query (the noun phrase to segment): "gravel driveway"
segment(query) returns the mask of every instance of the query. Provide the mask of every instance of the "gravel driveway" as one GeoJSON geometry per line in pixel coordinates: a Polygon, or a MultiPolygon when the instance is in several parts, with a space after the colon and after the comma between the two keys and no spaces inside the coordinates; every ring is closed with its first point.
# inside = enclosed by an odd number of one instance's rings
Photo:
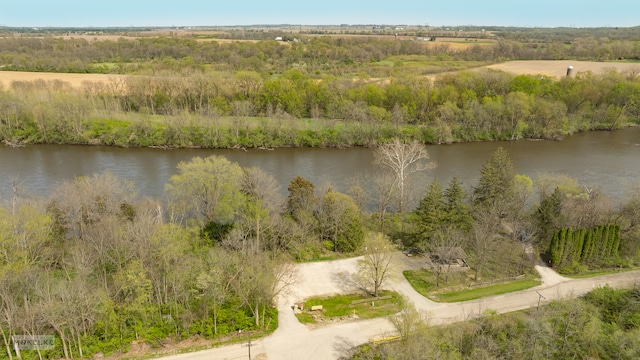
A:
{"type": "MultiPolygon", "coordinates": [[[[279,315],[279,328],[270,336],[254,341],[251,349],[252,359],[295,360],[330,360],[338,358],[347,348],[367,342],[374,337],[394,333],[394,328],[386,318],[382,318],[341,323],[329,325],[312,330],[298,322],[292,310],[292,305],[311,296],[329,295],[354,291],[354,287],[349,280],[349,276],[355,272],[358,258],[301,264],[296,266],[300,282],[287,294],[279,299],[278,305],[279,315]]],[[[395,280],[387,286],[408,298],[417,309],[426,313],[432,324],[445,324],[473,318],[483,314],[488,308],[502,313],[534,307],[557,299],[580,296],[597,287],[607,284],[613,287],[629,286],[640,282],[640,271],[634,271],[583,279],[574,279],[564,278],[551,269],[543,265],[536,265],[536,270],[540,273],[542,284],[533,288],[512,293],[459,303],[437,303],[427,299],[415,291],[402,275],[402,270],[420,265],[398,253],[395,280]]],[[[193,353],[170,356],[163,359],[176,360],[248,359],[248,349],[244,345],[237,344],[193,353]]]]}

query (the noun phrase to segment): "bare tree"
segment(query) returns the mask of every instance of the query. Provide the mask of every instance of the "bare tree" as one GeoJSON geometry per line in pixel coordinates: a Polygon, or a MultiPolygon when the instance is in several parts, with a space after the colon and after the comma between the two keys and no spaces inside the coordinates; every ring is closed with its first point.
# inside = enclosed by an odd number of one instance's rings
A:
{"type": "Polygon", "coordinates": [[[267,208],[272,215],[283,212],[285,200],[281,192],[279,183],[272,175],[257,167],[253,167],[244,169],[242,178],[241,179],[241,188],[244,193],[263,202],[263,207],[267,208]]]}
{"type": "Polygon", "coordinates": [[[269,324],[266,320],[266,308],[273,306],[276,299],[279,295],[285,293],[297,280],[297,274],[291,263],[280,259],[270,259],[268,255],[263,253],[251,257],[250,261],[245,257],[237,257],[242,261],[242,265],[238,267],[239,271],[231,283],[235,291],[245,306],[247,306],[253,314],[256,326],[260,328],[268,328],[269,324]]]}
{"type": "Polygon", "coordinates": [[[403,213],[406,197],[406,186],[408,178],[414,173],[434,168],[437,165],[433,162],[428,162],[429,156],[425,145],[415,140],[409,143],[405,143],[395,137],[391,143],[384,144],[377,148],[374,155],[376,163],[394,175],[395,179],[393,185],[397,190],[398,211],[403,213]]]}
{"type": "Polygon", "coordinates": [[[5,347],[9,360],[13,360],[12,344],[11,337],[16,334],[18,324],[18,314],[20,310],[18,289],[16,289],[16,281],[10,277],[2,276],[0,279],[0,333],[2,336],[5,347]]]}
{"type": "Polygon", "coordinates": [[[461,247],[464,241],[466,235],[460,230],[454,228],[450,228],[445,231],[436,231],[428,244],[428,249],[429,253],[425,260],[427,267],[430,267],[436,276],[436,288],[438,288],[443,274],[445,274],[444,282],[447,282],[452,263],[458,259],[464,259],[466,255],[461,247]]]}
{"type": "Polygon", "coordinates": [[[470,237],[470,244],[473,249],[475,264],[473,264],[475,268],[474,280],[478,280],[485,266],[494,252],[497,251],[497,247],[501,240],[498,231],[499,222],[495,219],[499,217],[493,212],[489,211],[477,216],[476,221],[473,226],[470,237]]]}
{"type": "Polygon", "coordinates": [[[357,270],[357,283],[373,296],[377,297],[382,286],[393,277],[395,268],[394,253],[394,248],[390,241],[381,233],[370,233],[365,240],[363,246],[365,253],[364,258],[358,261],[357,270]]]}
{"type": "Polygon", "coordinates": [[[389,316],[389,320],[401,337],[404,342],[408,341],[409,336],[426,327],[428,320],[426,315],[415,308],[415,305],[405,298],[402,311],[396,314],[389,316]]]}
{"type": "Polygon", "coordinates": [[[50,198],[49,211],[54,217],[55,221],[65,230],[67,238],[82,238],[90,225],[95,224],[112,215],[123,215],[123,208],[130,206],[136,197],[136,191],[132,182],[122,181],[112,174],[106,173],[87,177],[81,177],[58,186],[50,198]]]}
{"type": "Polygon", "coordinates": [[[394,178],[393,174],[387,173],[381,173],[373,177],[373,183],[371,188],[372,196],[375,202],[380,230],[383,228],[385,219],[386,213],[392,203],[393,199],[396,196],[398,188],[394,186],[394,178]]]}

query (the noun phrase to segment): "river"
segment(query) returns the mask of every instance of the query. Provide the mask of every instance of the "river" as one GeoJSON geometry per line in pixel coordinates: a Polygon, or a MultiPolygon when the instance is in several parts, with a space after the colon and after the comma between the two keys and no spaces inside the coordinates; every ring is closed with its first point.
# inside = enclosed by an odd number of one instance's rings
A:
{"type": "MultiPolygon", "coordinates": [[[[373,150],[365,148],[331,149],[289,148],[270,150],[237,150],[121,148],[97,146],[50,145],[31,145],[20,148],[0,147],[0,194],[5,199],[10,195],[12,183],[20,183],[23,191],[45,196],[51,193],[58,184],[76,177],[109,171],[120,178],[134,181],[141,195],[161,198],[166,184],[180,161],[187,161],[196,156],[222,155],[244,167],[258,166],[274,176],[280,183],[284,193],[288,184],[293,177],[300,175],[317,185],[325,181],[331,182],[340,191],[346,191],[350,179],[360,174],[366,175],[378,171],[373,163],[373,150]]],[[[435,177],[445,184],[454,176],[458,177],[468,189],[477,182],[483,164],[500,145],[510,153],[517,172],[535,179],[544,174],[563,174],[576,179],[585,186],[599,188],[616,202],[620,202],[633,186],[640,183],[640,126],[616,131],[605,131],[581,133],[570,136],[561,141],[543,141],[479,142],[445,145],[429,145],[428,150],[431,158],[439,166],[422,174],[419,182],[426,184],[435,177]]]]}

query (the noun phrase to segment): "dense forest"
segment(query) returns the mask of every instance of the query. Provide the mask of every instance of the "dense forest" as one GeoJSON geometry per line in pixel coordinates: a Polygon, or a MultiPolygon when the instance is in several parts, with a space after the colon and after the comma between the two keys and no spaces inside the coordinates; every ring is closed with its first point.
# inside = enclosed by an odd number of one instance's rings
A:
{"type": "Polygon", "coordinates": [[[536,76],[510,74],[491,70],[462,72],[441,76],[435,81],[413,77],[377,82],[328,77],[321,81],[315,80],[294,69],[275,77],[265,77],[254,71],[201,73],[192,71],[184,75],[131,76],[104,84],[87,83],[82,89],[74,89],[60,82],[14,82],[0,93],[0,139],[11,144],[41,143],[100,144],[123,146],[208,147],[356,146],[380,144],[396,137],[428,143],[445,143],[476,140],[535,138],[558,138],[574,132],[597,129],[614,129],[639,123],[640,115],[640,81],[635,75],[612,72],[599,75],[589,74],[558,80],[536,76]]]}

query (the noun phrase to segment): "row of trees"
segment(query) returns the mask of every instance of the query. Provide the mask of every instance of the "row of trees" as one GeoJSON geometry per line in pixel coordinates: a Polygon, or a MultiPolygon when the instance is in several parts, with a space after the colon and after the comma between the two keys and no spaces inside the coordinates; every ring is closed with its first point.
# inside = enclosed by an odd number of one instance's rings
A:
{"type": "Polygon", "coordinates": [[[490,61],[548,59],[614,60],[618,58],[636,58],[640,53],[640,44],[633,32],[624,36],[615,33],[586,35],[550,33],[528,29],[499,32],[496,45],[475,45],[463,49],[450,47],[446,44],[429,44],[419,41],[396,41],[371,37],[312,37],[298,36],[304,41],[288,43],[284,46],[267,33],[252,33],[248,34],[262,40],[255,42],[235,42],[199,41],[195,38],[179,37],[155,37],[143,36],[133,39],[121,38],[117,40],[89,41],[82,37],[65,39],[53,36],[0,36],[0,60],[8,70],[96,73],[129,73],[162,69],[203,68],[207,66],[236,70],[250,70],[280,73],[294,64],[305,67],[311,72],[342,74],[365,70],[372,76],[379,70],[366,64],[384,60],[391,56],[404,55],[417,55],[433,57],[444,56],[450,60],[475,61],[490,61]]]}
{"type": "Polygon", "coordinates": [[[234,75],[220,73],[210,76],[195,73],[184,76],[131,77],[114,80],[107,84],[86,84],[82,90],[73,90],[62,83],[30,82],[13,82],[10,89],[0,92],[0,139],[14,143],[28,142],[99,144],[127,146],[201,146],[205,147],[334,146],[363,145],[387,142],[395,136],[433,143],[444,143],[484,139],[552,138],[577,131],[593,129],[614,129],[637,123],[640,116],[640,81],[634,76],[614,72],[598,75],[588,73],[558,81],[526,75],[516,76],[490,70],[467,72],[444,76],[433,82],[415,79],[400,80],[385,84],[339,80],[331,77],[317,82],[295,70],[276,78],[264,78],[254,72],[239,72],[234,75]],[[312,118],[303,122],[295,119],[312,118]]]}
{"type": "MultiPolygon", "coordinates": [[[[482,167],[479,182],[468,191],[454,177],[444,191],[437,180],[432,182],[415,210],[406,219],[407,225],[403,230],[403,238],[406,246],[411,246],[440,258],[447,258],[443,250],[461,247],[471,256],[467,261],[473,270],[475,277],[501,277],[518,275],[529,271],[538,253],[547,251],[554,265],[564,271],[583,271],[589,268],[605,266],[624,266],[637,263],[638,239],[637,200],[631,200],[616,211],[606,198],[593,189],[581,188],[573,180],[560,177],[542,177],[534,183],[530,178],[516,174],[507,152],[500,147],[482,167]],[[535,192],[540,200],[536,201],[535,192]]],[[[425,264],[438,273],[438,283],[440,272],[447,270],[428,256],[425,264]]]]}
{"type": "Polygon", "coordinates": [[[607,260],[619,258],[620,234],[620,225],[607,225],[605,226],[599,226],[593,229],[578,229],[574,231],[569,228],[564,228],[556,231],[550,243],[549,254],[552,264],[560,269],[569,269],[577,266],[581,263],[592,265],[606,263],[607,260]]]}

